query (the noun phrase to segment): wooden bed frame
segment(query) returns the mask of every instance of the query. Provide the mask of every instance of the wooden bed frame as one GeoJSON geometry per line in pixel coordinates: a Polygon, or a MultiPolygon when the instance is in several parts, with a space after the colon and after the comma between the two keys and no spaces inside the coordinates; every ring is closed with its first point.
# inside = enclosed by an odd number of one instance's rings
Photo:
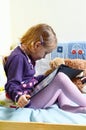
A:
{"type": "Polygon", "coordinates": [[[86,130],[86,125],[79,125],[75,124],[77,125],[69,124],[57,124],[43,123],[29,122],[14,122],[4,121],[0,121],[0,130],[74,130],[72,129],[77,130],[86,130]]]}

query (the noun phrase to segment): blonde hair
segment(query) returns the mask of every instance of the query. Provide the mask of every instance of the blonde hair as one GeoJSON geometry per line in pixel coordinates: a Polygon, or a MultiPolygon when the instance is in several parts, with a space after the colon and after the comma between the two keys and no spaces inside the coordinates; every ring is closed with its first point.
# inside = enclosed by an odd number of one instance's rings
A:
{"type": "Polygon", "coordinates": [[[40,41],[44,46],[48,46],[52,43],[54,42],[56,45],[57,41],[56,34],[55,33],[51,26],[50,26],[46,24],[40,24],[33,26],[27,30],[27,31],[20,40],[21,42],[21,44],[25,44],[30,45],[28,44],[34,43],[38,41],[40,41]]]}

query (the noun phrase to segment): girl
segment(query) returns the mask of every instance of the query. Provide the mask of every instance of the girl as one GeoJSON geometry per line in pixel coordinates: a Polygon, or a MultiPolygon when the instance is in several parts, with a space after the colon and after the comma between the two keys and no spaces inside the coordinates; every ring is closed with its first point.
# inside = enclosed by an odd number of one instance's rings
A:
{"type": "Polygon", "coordinates": [[[24,35],[20,40],[21,41],[20,46],[16,47],[9,56],[5,65],[5,69],[7,77],[7,82],[5,86],[6,94],[7,96],[15,102],[17,102],[18,107],[25,107],[37,109],[38,108],[46,108],[50,106],[55,103],[57,103],[61,109],[62,109],[73,112],[79,112],[86,113],[86,99],[77,88],[71,81],[68,77],[68,76],[61,72],[58,73],[55,77],[53,81],[44,89],[36,95],[30,100],[30,95],[34,88],[34,85],[46,76],[44,75],[40,75],[36,77],[34,76],[35,74],[35,67],[36,61],[42,59],[43,57],[44,59],[47,54],[52,52],[57,46],[57,40],[56,35],[51,26],[50,26],[46,24],[37,24],[39,25],[32,26],[24,35]],[[76,107],[72,106],[71,105],[71,101],[75,102],[77,105],[76,107]]]}

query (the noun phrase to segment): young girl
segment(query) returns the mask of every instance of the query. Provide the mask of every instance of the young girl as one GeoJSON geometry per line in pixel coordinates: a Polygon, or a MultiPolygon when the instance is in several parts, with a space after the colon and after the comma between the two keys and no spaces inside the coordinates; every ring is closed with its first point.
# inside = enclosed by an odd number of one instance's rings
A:
{"type": "Polygon", "coordinates": [[[46,76],[44,75],[40,75],[36,77],[34,76],[35,74],[35,67],[36,61],[42,59],[43,57],[44,59],[47,54],[52,52],[57,46],[57,40],[56,35],[52,28],[49,25],[45,24],[39,24],[30,28],[21,39],[21,41],[20,46],[16,47],[9,56],[5,65],[5,69],[7,77],[7,82],[5,86],[6,94],[6,96],[13,100],[15,102],[17,102],[18,107],[25,107],[37,109],[38,108],[46,108],[50,106],[55,103],[58,104],[58,105],[61,109],[73,112],[79,112],[86,113],[86,99],[73,83],[68,77],[68,76],[61,72],[58,73],[55,77],[53,81],[44,89],[36,95],[30,99],[30,95],[34,88],[34,85],[38,82],[43,78],[46,76]],[[75,102],[78,105],[75,107],[71,105],[71,101],[75,102]]]}

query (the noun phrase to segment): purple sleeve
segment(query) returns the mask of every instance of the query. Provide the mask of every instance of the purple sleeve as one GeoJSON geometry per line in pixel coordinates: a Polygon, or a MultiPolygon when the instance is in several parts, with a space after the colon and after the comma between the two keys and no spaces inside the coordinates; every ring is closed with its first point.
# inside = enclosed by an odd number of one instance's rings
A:
{"type": "Polygon", "coordinates": [[[38,75],[38,76],[34,78],[39,81],[40,81],[45,78],[45,75],[38,75]]]}
{"type": "Polygon", "coordinates": [[[17,98],[19,97],[16,95],[19,95],[17,94],[19,90],[21,93],[22,91],[22,90],[20,86],[22,80],[23,72],[24,63],[23,60],[24,60],[23,57],[22,57],[18,55],[18,56],[13,57],[13,61],[12,59],[10,63],[7,67],[7,82],[5,86],[6,91],[12,100],[15,101],[16,96],[18,97],[17,98]]]}

